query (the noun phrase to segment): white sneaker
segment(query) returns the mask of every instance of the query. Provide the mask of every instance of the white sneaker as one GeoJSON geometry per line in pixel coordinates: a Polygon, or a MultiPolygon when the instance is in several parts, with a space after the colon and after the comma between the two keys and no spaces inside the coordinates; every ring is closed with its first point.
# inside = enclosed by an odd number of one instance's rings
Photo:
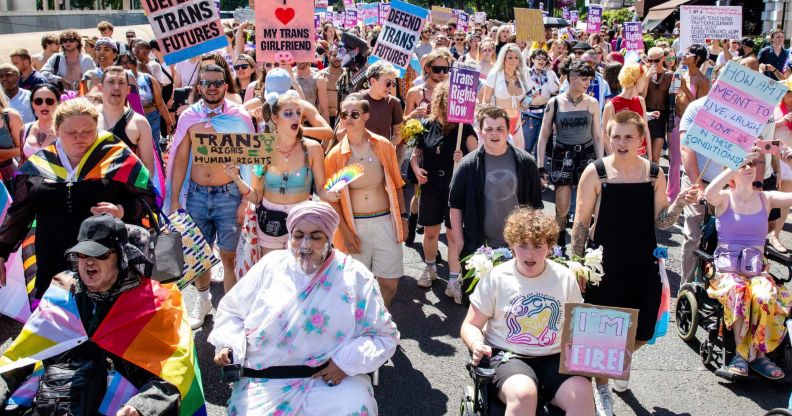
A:
{"type": "Polygon", "coordinates": [[[628,389],[629,379],[627,380],[618,380],[614,379],[613,381],[612,379],[613,385],[613,391],[620,393],[624,392],[628,389]]]}
{"type": "Polygon", "coordinates": [[[189,315],[189,323],[192,329],[195,330],[202,327],[206,316],[211,312],[212,308],[211,298],[207,299],[203,299],[199,296],[196,302],[189,315]]]}
{"type": "MultiPolygon", "coordinates": [[[[216,283],[223,283],[224,281],[224,268],[222,263],[219,263],[219,264],[212,268],[211,271],[211,282],[216,283]]],[[[220,258],[218,254],[216,258],[220,258]]]]}
{"type": "Polygon", "coordinates": [[[613,400],[611,391],[610,386],[606,384],[604,385],[595,384],[594,399],[595,397],[596,415],[599,416],[613,416],[613,400]]]}
{"type": "Polygon", "coordinates": [[[417,280],[417,285],[422,288],[429,288],[432,286],[432,282],[437,278],[437,273],[436,269],[432,268],[433,267],[426,266],[420,277],[417,280]]]}
{"type": "Polygon", "coordinates": [[[462,304],[461,282],[459,278],[452,280],[450,280],[445,291],[445,295],[454,299],[455,304],[462,304]]]}

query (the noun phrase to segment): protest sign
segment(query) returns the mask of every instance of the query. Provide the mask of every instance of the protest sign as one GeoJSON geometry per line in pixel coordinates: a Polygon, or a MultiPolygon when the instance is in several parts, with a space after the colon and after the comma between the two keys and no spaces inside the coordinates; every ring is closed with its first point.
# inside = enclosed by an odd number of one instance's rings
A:
{"type": "Polygon", "coordinates": [[[626,22],[622,24],[624,28],[626,49],[629,51],[643,51],[644,47],[642,29],[642,22],[626,22]]]}
{"type": "Polygon", "coordinates": [[[343,0],[343,2],[345,10],[356,9],[355,0],[343,0]]]}
{"type": "Polygon", "coordinates": [[[577,23],[579,19],[579,12],[576,10],[571,10],[570,13],[570,20],[573,26],[575,26],[577,23]]]}
{"type": "Polygon", "coordinates": [[[428,10],[397,0],[393,0],[391,4],[391,9],[372,52],[368,59],[368,63],[372,64],[378,60],[382,59],[392,63],[403,75],[410,63],[415,48],[418,44],[421,30],[428,15],[428,10]]]}
{"type": "Polygon", "coordinates": [[[367,3],[362,5],[362,12],[363,24],[367,26],[370,25],[375,25],[378,23],[379,11],[379,3],[367,3]]]}
{"type": "Polygon", "coordinates": [[[379,15],[378,24],[381,25],[387,20],[387,17],[390,11],[390,3],[379,2],[379,15]]]}
{"type": "Polygon", "coordinates": [[[472,67],[466,67],[458,64],[451,68],[449,75],[448,112],[447,116],[448,122],[455,123],[466,123],[471,124],[475,122],[475,108],[479,78],[479,73],[478,68],[472,67]]]}
{"type": "Polygon", "coordinates": [[[333,13],[332,17],[333,25],[338,28],[342,27],[344,26],[346,13],[343,11],[336,11],[338,12],[333,13]]]}
{"type": "Polygon", "coordinates": [[[546,42],[544,30],[543,16],[541,10],[536,9],[514,8],[517,41],[527,41],[546,42]]]}
{"type": "Polygon", "coordinates": [[[163,52],[166,64],[171,65],[208,52],[225,47],[229,44],[220,20],[218,11],[214,4],[213,0],[188,0],[181,2],[175,2],[163,0],[143,0],[142,4],[154,34],[163,52]]]}
{"type": "Polygon", "coordinates": [[[742,35],[742,6],[680,6],[680,37],[679,50],[683,51],[693,44],[705,45],[706,39],[740,39],[742,35]]]}
{"type": "Polygon", "coordinates": [[[321,29],[321,22],[323,19],[323,15],[327,16],[326,15],[326,13],[314,13],[314,21],[315,35],[315,39],[318,40],[320,39],[321,29]]]}
{"type": "Polygon", "coordinates": [[[470,22],[470,18],[469,14],[464,12],[460,11],[457,19],[458,31],[464,32],[468,32],[470,22]]]}
{"type": "Polygon", "coordinates": [[[587,24],[586,33],[599,33],[601,28],[603,8],[602,6],[591,4],[588,9],[587,24]]]}
{"type": "Polygon", "coordinates": [[[737,169],[758,138],[773,138],[768,137],[774,109],[788,90],[785,86],[761,74],[729,60],[712,87],[694,121],[684,137],[683,144],[707,158],[732,169],[737,169]]]}
{"type": "Polygon", "coordinates": [[[482,23],[486,22],[487,18],[487,16],[486,12],[475,12],[474,15],[474,22],[477,23],[482,23]]]}
{"type": "Polygon", "coordinates": [[[329,0],[315,0],[315,12],[318,13],[322,12],[323,13],[328,11],[328,6],[329,0]]]}
{"type": "Polygon", "coordinates": [[[566,20],[570,20],[570,11],[568,7],[563,7],[562,10],[562,18],[566,20]]]}
{"type": "Polygon", "coordinates": [[[599,306],[582,303],[565,303],[564,308],[564,325],[562,329],[560,366],[559,373],[590,377],[604,377],[623,380],[629,379],[631,358],[634,350],[638,315],[638,309],[631,309],[599,306]]]}
{"type": "Polygon", "coordinates": [[[295,62],[313,62],[315,53],[315,32],[313,10],[314,0],[256,0],[260,3],[256,9],[256,33],[257,49],[256,56],[258,62],[272,62],[293,60],[295,62]]]}
{"type": "Polygon", "coordinates": [[[453,10],[450,8],[438,6],[432,6],[431,11],[431,20],[435,25],[440,26],[447,25],[452,22],[456,23],[456,20],[453,15],[453,10]]]}
{"type": "Polygon", "coordinates": [[[194,164],[224,165],[228,164],[245,165],[268,165],[273,163],[275,150],[275,135],[260,133],[191,133],[191,147],[194,164]]]}
{"type": "Polygon", "coordinates": [[[358,17],[358,11],[356,10],[349,10],[349,9],[345,11],[345,16],[344,23],[343,27],[348,28],[352,28],[356,26],[357,25],[358,17]]]}

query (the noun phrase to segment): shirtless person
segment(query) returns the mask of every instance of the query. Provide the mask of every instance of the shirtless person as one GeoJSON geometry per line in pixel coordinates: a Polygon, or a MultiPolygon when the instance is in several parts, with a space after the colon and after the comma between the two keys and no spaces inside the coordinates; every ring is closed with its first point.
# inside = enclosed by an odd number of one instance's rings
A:
{"type": "MultiPolygon", "coordinates": [[[[331,46],[328,52],[328,67],[322,70],[317,74],[317,78],[322,78],[326,86],[327,104],[328,116],[327,120],[331,127],[335,127],[339,101],[339,96],[337,86],[338,81],[345,71],[341,64],[341,60],[338,56],[338,48],[335,46],[331,46]]],[[[320,85],[317,82],[317,87],[320,85]]]]}
{"type": "Polygon", "coordinates": [[[48,60],[41,71],[46,78],[52,83],[58,84],[65,90],[78,90],[79,82],[85,73],[96,67],[91,55],[81,53],[82,45],[82,38],[75,30],[66,30],[60,33],[59,40],[62,48],[62,52],[53,54],[48,60]]]}
{"type": "Polygon", "coordinates": [[[325,78],[316,77],[316,70],[311,67],[310,63],[305,62],[296,64],[295,79],[300,85],[304,95],[304,99],[318,109],[319,113],[325,120],[329,120],[327,97],[327,87],[325,78]]]}
{"type": "MultiPolygon", "coordinates": [[[[193,164],[189,171],[191,152],[191,134],[202,132],[217,132],[214,125],[224,125],[222,133],[253,133],[253,125],[247,112],[240,106],[224,99],[230,80],[225,78],[224,69],[217,65],[204,65],[199,71],[197,87],[203,98],[181,114],[171,150],[172,169],[169,166],[170,211],[175,211],[184,206],[200,229],[210,246],[217,240],[224,269],[224,287],[227,292],[235,284],[234,267],[235,252],[239,236],[238,224],[244,211],[242,196],[252,192],[247,186],[237,186],[243,181],[228,176],[224,165],[203,165],[193,164]],[[186,179],[188,187],[183,206],[181,197],[186,179]]],[[[205,318],[212,308],[210,291],[211,271],[206,271],[193,282],[198,290],[197,304],[192,310],[189,317],[191,328],[196,329],[202,326],[205,318]]]]}
{"type": "Polygon", "coordinates": [[[403,275],[403,223],[407,213],[403,203],[402,187],[404,183],[401,177],[394,146],[385,138],[369,131],[365,126],[369,118],[369,103],[359,94],[351,94],[342,102],[339,116],[347,134],[328,154],[325,165],[327,175],[332,175],[348,164],[363,164],[365,174],[342,191],[342,197],[332,205],[343,219],[334,238],[335,246],[365,264],[377,278],[386,306],[390,304],[396,292],[399,278],[403,275]]]}
{"type": "Polygon", "coordinates": [[[140,159],[153,176],[155,161],[151,129],[146,119],[129,108],[125,107],[126,99],[130,89],[126,72],[121,66],[111,66],[104,69],[98,89],[102,94],[102,104],[97,107],[99,115],[98,127],[112,133],[126,144],[140,159]]]}
{"type": "Polygon", "coordinates": [[[57,35],[50,33],[43,35],[41,40],[42,52],[31,56],[31,62],[34,69],[40,71],[51,56],[60,50],[60,43],[57,35]]]}
{"type": "Polygon", "coordinates": [[[405,107],[406,119],[419,118],[424,118],[428,115],[429,107],[431,102],[434,89],[436,85],[446,80],[453,60],[451,54],[447,48],[439,48],[427,54],[424,60],[423,70],[424,84],[412,87],[407,94],[405,107]]]}

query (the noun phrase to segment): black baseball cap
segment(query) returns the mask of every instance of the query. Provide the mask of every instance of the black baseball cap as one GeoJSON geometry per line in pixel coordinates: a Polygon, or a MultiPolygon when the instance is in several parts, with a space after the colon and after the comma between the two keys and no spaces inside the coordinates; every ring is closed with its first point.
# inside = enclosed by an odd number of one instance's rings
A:
{"type": "Polygon", "coordinates": [[[572,47],[573,52],[575,50],[580,50],[585,51],[590,50],[593,48],[592,47],[589,43],[585,42],[579,42],[572,47]]]}
{"type": "Polygon", "coordinates": [[[124,223],[120,220],[108,214],[90,217],[81,224],[78,236],[78,243],[67,251],[66,254],[81,254],[92,257],[102,256],[119,245],[127,244],[128,240],[128,234],[124,223]]]}

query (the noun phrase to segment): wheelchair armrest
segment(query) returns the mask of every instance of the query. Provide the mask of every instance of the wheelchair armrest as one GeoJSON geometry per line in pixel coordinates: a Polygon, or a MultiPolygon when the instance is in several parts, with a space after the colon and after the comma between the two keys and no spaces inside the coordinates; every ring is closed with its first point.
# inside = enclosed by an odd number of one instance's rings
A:
{"type": "Polygon", "coordinates": [[[705,252],[699,249],[695,249],[697,250],[694,250],[694,255],[702,260],[706,262],[710,262],[710,263],[715,259],[712,255],[705,252]]]}
{"type": "Polygon", "coordinates": [[[490,379],[494,378],[495,373],[495,369],[489,368],[477,367],[473,367],[473,371],[476,376],[476,377],[484,379],[490,379]]]}
{"type": "Polygon", "coordinates": [[[484,356],[478,365],[474,365],[470,362],[467,363],[466,366],[471,377],[474,379],[475,383],[479,384],[483,382],[490,382],[494,378],[495,372],[495,368],[490,368],[490,364],[489,357],[484,356]]]}

